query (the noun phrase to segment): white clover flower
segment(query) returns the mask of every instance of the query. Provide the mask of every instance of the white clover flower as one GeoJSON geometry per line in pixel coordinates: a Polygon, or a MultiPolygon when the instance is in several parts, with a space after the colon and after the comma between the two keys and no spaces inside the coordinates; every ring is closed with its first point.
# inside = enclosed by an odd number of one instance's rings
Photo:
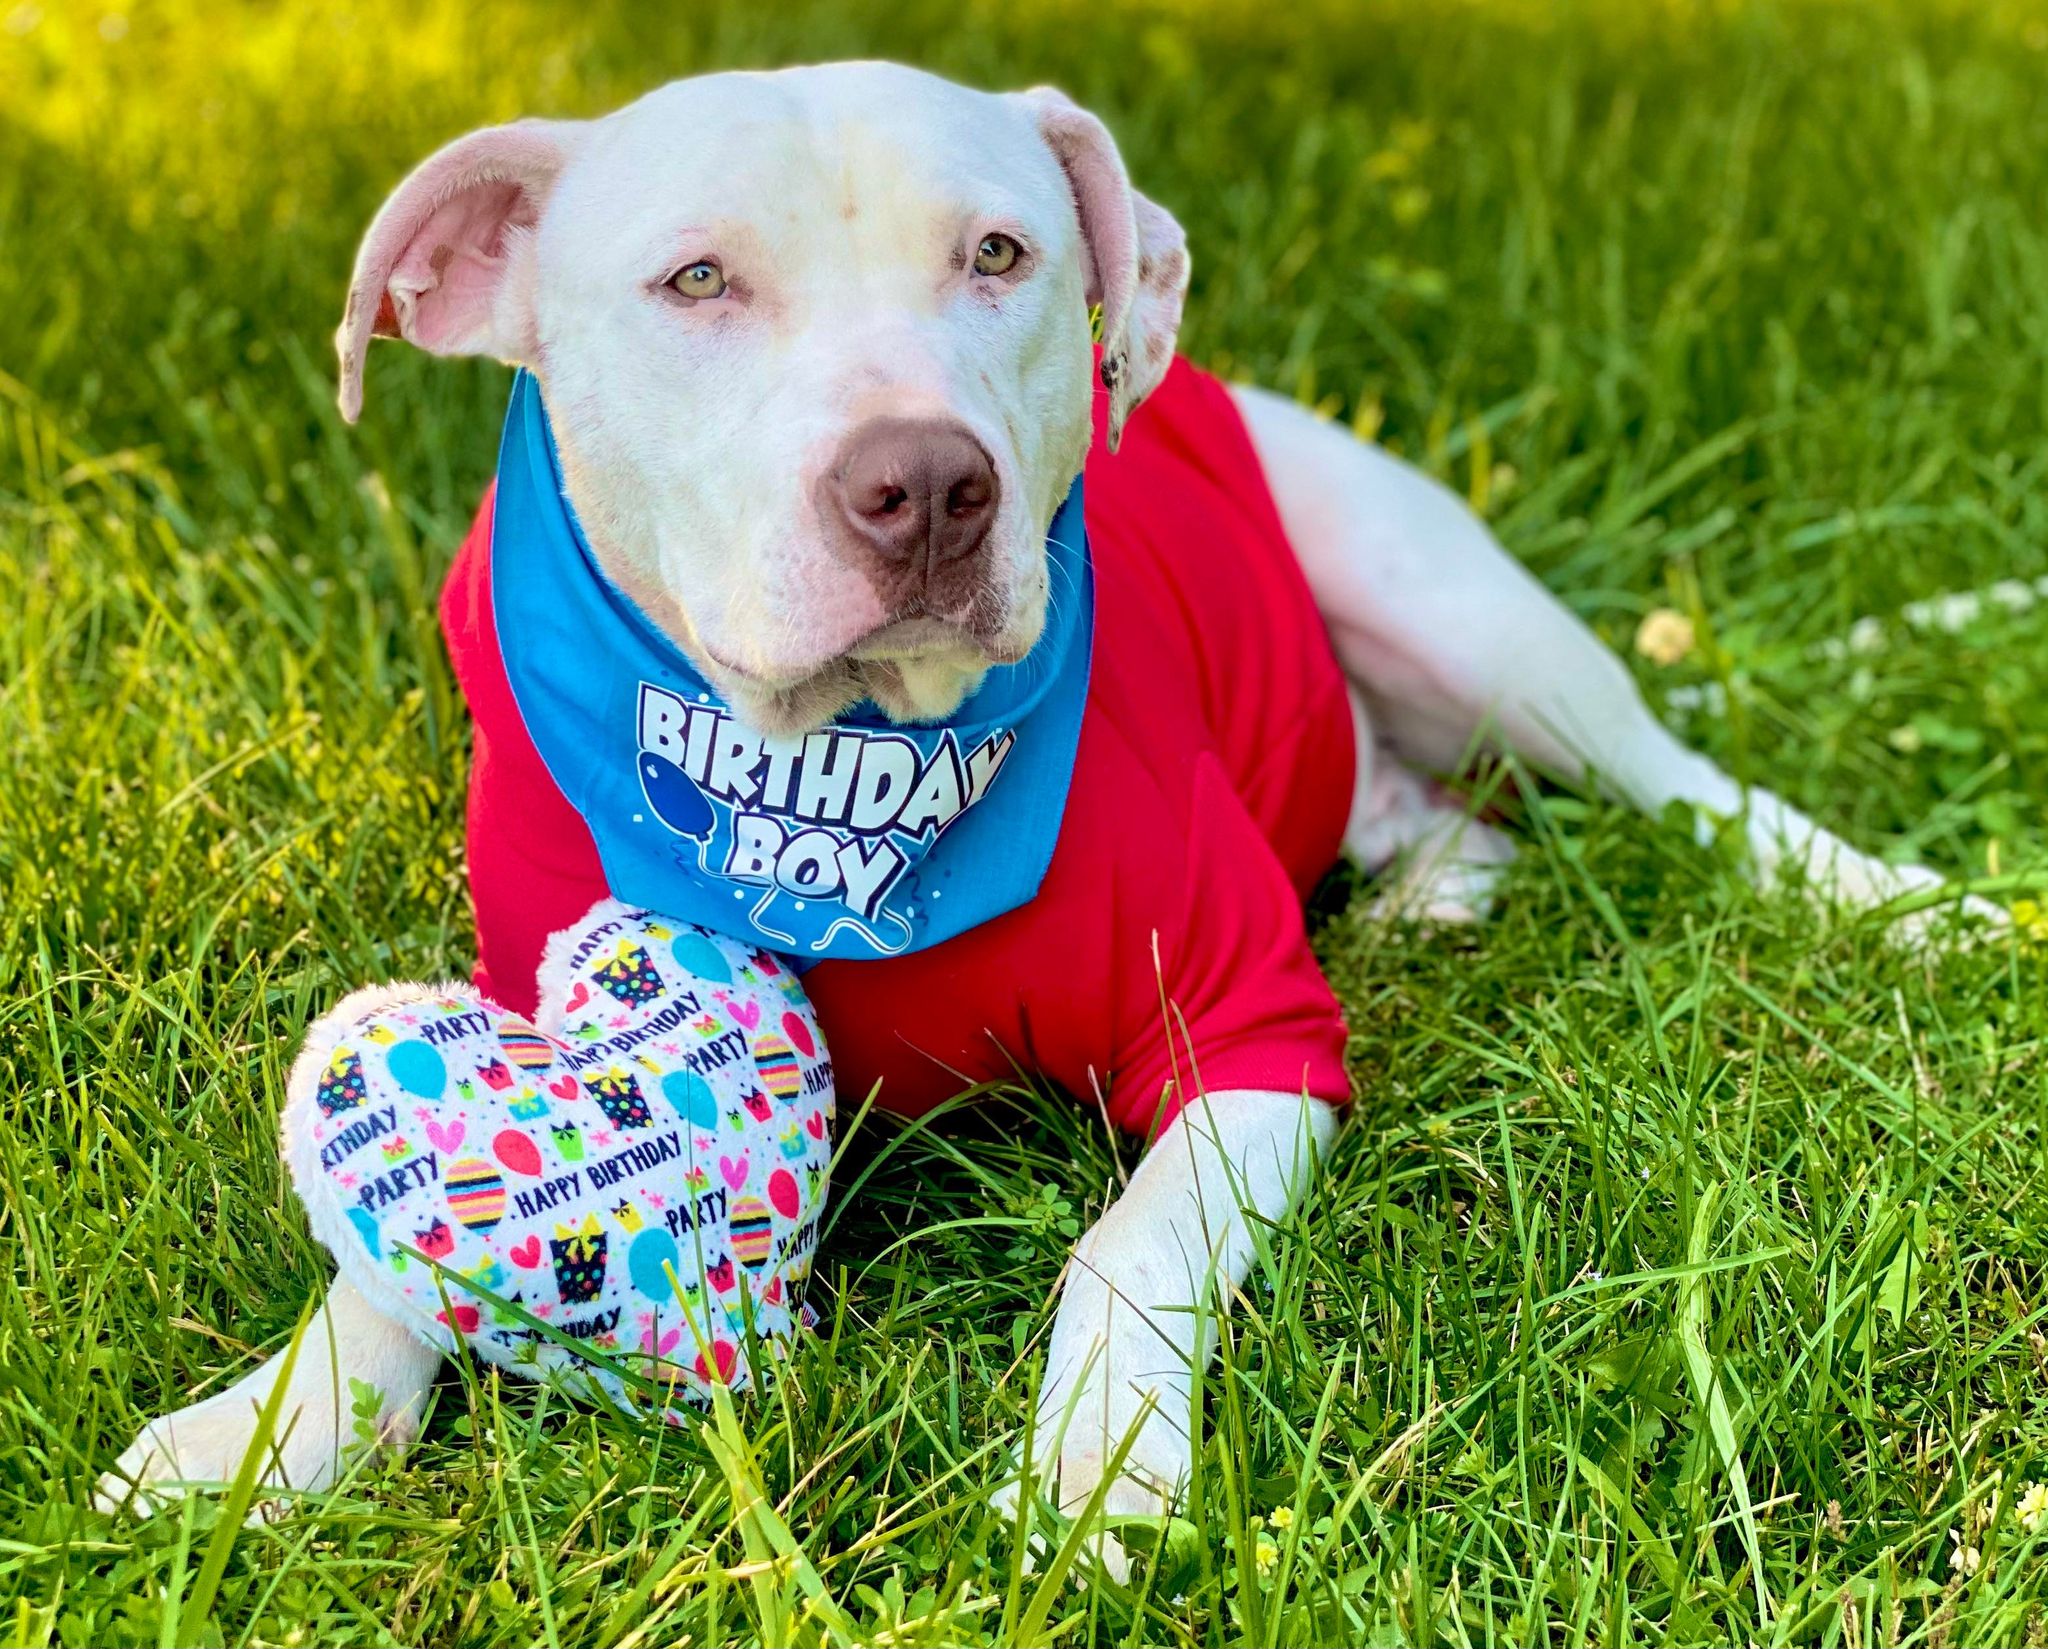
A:
{"type": "Polygon", "coordinates": [[[1641,656],[1662,667],[1674,666],[1691,654],[1696,644],[1695,626],[1690,618],[1674,609],[1659,607],[1644,616],[1635,634],[1634,649],[1641,656]]]}

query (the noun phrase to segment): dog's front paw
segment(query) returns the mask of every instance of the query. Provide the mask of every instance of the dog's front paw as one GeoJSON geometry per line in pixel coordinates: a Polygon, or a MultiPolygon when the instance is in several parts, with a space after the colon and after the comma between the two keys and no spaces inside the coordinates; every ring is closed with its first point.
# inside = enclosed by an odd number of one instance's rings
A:
{"type": "MultiPolygon", "coordinates": [[[[1046,1373],[1037,1401],[1028,1481],[1034,1500],[1048,1502],[1067,1518],[1090,1516],[1103,1524],[1134,1516],[1159,1517],[1169,1512],[1190,1470],[1189,1430],[1192,1389],[1188,1340],[1192,1311],[1162,1312],[1142,1309],[1132,1297],[1143,1290],[1143,1265],[1133,1267],[1131,1249],[1109,1243],[1100,1225],[1080,1242],[1069,1268],[1048,1349],[1046,1373]]],[[[1106,1569],[1121,1581],[1128,1561],[1113,1531],[1098,1534],[1093,1548],[1106,1569]]],[[[1022,1482],[1006,1489],[998,1504],[1013,1514],[1022,1482]]]]}
{"type": "MultiPolygon", "coordinates": [[[[149,1422],[98,1483],[93,1503],[106,1512],[129,1506],[147,1515],[188,1494],[221,1491],[237,1477],[259,1436],[262,1396],[239,1387],[149,1422]]],[[[265,1443],[257,1482],[264,1488],[312,1491],[328,1487],[336,1475],[340,1426],[332,1412],[308,1413],[303,1407],[279,1418],[278,1432],[265,1443]]],[[[260,1516],[276,1504],[267,1499],[255,1508],[260,1516]]]]}
{"type": "MultiPolygon", "coordinates": [[[[147,1423],[97,1485],[93,1503],[104,1511],[132,1508],[146,1515],[190,1493],[216,1491],[232,1484],[260,1442],[256,1482],[261,1489],[315,1492],[333,1485],[346,1455],[359,1448],[401,1447],[416,1437],[440,1354],[387,1317],[349,1286],[338,1281],[296,1346],[252,1370],[226,1391],[147,1423]],[[276,1395],[271,1431],[264,1436],[263,1415],[276,1395]]],[[[251,1515],[267,1516],[280,1504],[275,1494],[257,1497],[251,1515]]]]}

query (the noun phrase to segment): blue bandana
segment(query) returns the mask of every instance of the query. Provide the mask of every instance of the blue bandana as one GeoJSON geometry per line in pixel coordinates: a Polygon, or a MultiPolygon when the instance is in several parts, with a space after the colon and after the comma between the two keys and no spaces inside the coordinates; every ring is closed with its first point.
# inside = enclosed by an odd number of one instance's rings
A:
{"type": "Polygon", "coordinates": [[[755,945],[809,959],[890,956],[936,944],[1027,902],[1039,889],[1056,843],[1077,747],[1089,676],[1094,606],[1079,479],[1055,516],[1046,545],[1055,600],[1044,637],[1020,664],[994,668],[954,714],[939,724],[893,724],[867,701],[815,734],[771,739],[748,728],[653,623],[601,573],[568,501],[537,381],[522,372],[515,382],[499,456],[490,574],[497,636],[517,710],[556,786],[589,826],[613,895],[755,945]]]}

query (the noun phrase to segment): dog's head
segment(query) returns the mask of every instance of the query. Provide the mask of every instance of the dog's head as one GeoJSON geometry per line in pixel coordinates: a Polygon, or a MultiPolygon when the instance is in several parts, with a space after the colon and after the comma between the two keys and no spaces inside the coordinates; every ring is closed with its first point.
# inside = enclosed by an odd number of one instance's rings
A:
{"type": "Polygon", "coordinates": [[[989,95],[891,64],[850,64],[679,81],[594,122],[525,121],[468,134],[431,157],[390,196],[363,240],[339,337],[342,412],[357,416],[369,338],[398,335],[436,354],[490,354],[533,369],[549,407],[572,501],[602,565],[753,723],[772,732],[815,726],[864,695],[901,720],[948,714],[992,665],[1022,659],[1042,634],[1050,599],[1044,535],[1087,451],[1092,392],[1089,306],[1099,304],[1111,434],[1168,369],[1188,274],[1184,239],[1170,215],[1135,193],[1104,125],[1055,91],[989,95]]]}

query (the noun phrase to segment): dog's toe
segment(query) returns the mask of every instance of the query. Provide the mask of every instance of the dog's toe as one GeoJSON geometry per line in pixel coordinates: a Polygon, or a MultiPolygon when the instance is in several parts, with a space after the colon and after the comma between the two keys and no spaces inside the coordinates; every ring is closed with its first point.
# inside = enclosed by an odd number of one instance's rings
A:
{"type": "MultiPolygon", "coordinates": [[[[1132,1561],[1117,1527],[1132,1518],[1163,1519],[1170,1514],[1172,1498],[1155,1483],[1122,1472],[1102,1487],[1103,1463],[1099,1457],[1077,1458],[1070,1462],[1063,1459],[1056,1469],[1057,1482],[1045,1482],[1037,1499],[1056,1503],[1062,1516],[1069,1519],[1084,1517],[1101,1486],[1101,1500],[1090,1520],[1092,1526],[1082,1545],[1084,1571],[1091,1560],[1119,1584],[1127,1582],[1132,1561]]],[[[1023,1557],[1025,1573],[1036,1573],[1045,1557],[1066,1537],[1028,1531],[1023,1557]]],[[[1006,1520],[1015,1523],[1022,1486],[1021,1477],[1004,1484],[991,1501],[1006,1520]]]]}
{"type": "MultiPolygon", "coordinates": [[[[260,1406],[243,1392],[233,1390],[147,1423],[95,1486],[94,1505],[105,1511],[131,1510],[145,1517],[189,1495],[223,1493],[239,1474],[260,1432],[260,1406]]],[[[268,1441],[257,1481],[262,1487],[306,1490],[323,1487],[333,1479],[335,1454],[330,1433],[298,1413],[286,1417],[279,1434],[268,1441]]],[[[252,1521],[273,1517],[282,1503],[274,1497],[260,1496],[249,1511],[252,1521]]]]}
{"type": "Polygon", "coordinates": [[[203,1405],[150,1421],[99,1480],[94,1497],[95,1506],[108,1513],[129,1509],[148,1516],[191,1493],[222,1489],[232,1479],[254,1434],[254,1420],[237,1428],[231,1416],[203,1405]]]}

